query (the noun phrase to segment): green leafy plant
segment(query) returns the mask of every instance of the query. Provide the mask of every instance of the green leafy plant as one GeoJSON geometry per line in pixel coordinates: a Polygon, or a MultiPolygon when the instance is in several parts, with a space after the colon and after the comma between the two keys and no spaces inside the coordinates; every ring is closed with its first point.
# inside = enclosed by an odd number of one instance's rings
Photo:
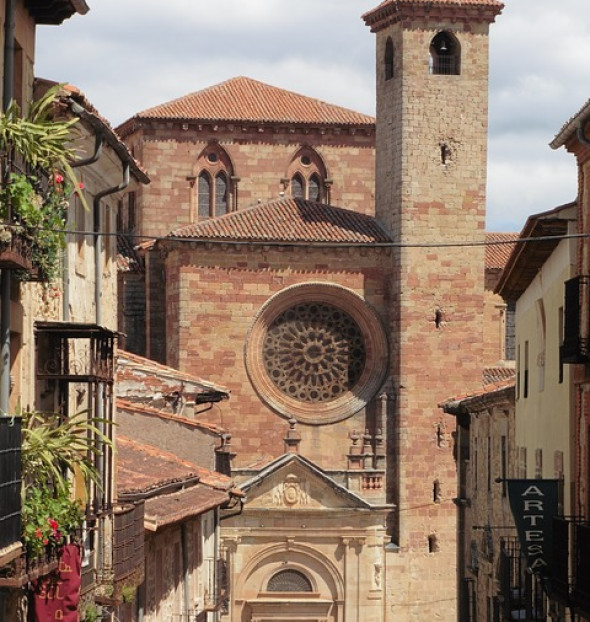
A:
{"type": "Polygon", "coordinates": [[[134,586],[124,585],[121,590],[122,599],[124,603],[131,603],[135,599],[136,589],[134,586]]]}
{"type": "Polygon", "coordinates": [[[71,417],[63,417],[57,413],[23,412],[22,433],[23,438],[22,449],[22,466],[25,488],[42,483],[47,483],[57,490],[66,490],[69,480],[68,473],[79,471],[86,482],[93,481],[100,485],[100,478],[92,459],[92,454],[100,454],[100,449],[94,444],[93,437],[103,444],[110,445],[110,441],[100,430],[98,426],[107,422],[103,419],[88,416],[87,411],[82,411],[71,417]]]}
{"type": "Polygon", "coordinates": [[[13,234],[23,235],[29,243],[32,253],[33,263],[43,279],[50,280],[56,276],[65,242],[64,231],[70,197],[74,191],[78,194],[83,204],[88,208],[83,192],[83,185],[78,181],[70,163],[76,154],[72,145],[72,128],[78,119],[60,120],[55,113],[55,102],[59,100],[61,85],[57,85],[31,106],[27,118],[21,117],[17,104],[12,103],[4,113],[0,113],[0,151],[20,158],[32,170],[39,174],[12,173],[3,179],[0,195],[0,221],[4,222],[0,236],[0,244],[8,245],[13,234]],[[49,183],[42,183],[41,177],[49,179],[49,183]]]}
{"type": "Polygon", "coordinates": [[[63,545],[67,537],[75,533],[79,530],[85,515],[81,503],[71,498],[68,486],[61,490],[55,490],[48,486],[33,487],[28,491],[22,508],[23,530],[23,538],[28,557],[39,557],[52,548],[55,549],[63,545]]]}
{"type": "Polygon", "coordinates": [[[83,622],[97,622],[97,621],[101,615],[96,605],[90,604],[84,609],[83,618],[82,617],[83,622]]]}
{"type": "Polygon", "coordinates": [[[86,483],[93,481],[100,485],[100,477],[93,463],[93,456],[100,453],[100,448],[95,445],[96,440],[103,445],[111,445],[109,440],[97,427],[106,420],[98,418],[89,418],[85,410],[71,417],[63,417],[54,413],[24,412],[22,426],[23,520],[22,538],[29,556],[33,557],[44,553],[48,547],[58,547],[65,544],[67,537],[77,532],[82,525],[84,514],[81,502],[72,498],[70,483],[71,473],[78,472],[86,483]]]}

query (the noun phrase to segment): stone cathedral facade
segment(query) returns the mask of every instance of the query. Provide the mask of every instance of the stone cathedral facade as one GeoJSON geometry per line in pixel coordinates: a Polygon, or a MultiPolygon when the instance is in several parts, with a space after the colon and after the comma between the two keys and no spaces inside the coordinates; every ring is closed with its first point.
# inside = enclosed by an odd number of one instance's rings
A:
{"type": "MultiPolygon", "coordinates": [[[[137,114],[118,129],[153,179],[121,212],[121,222],[140,235],[164,236],[143,245],[146,272],[141,274],[145,339],[133,341],[150,357],[229,387],[231,399],[195,416],[231,431],[232,473],[247,497],[243,510],[222,516],[221,543],[226,556],[230,590],[222,621],[382,622],[456,619],[456,484],[452,434],[455,422],[437,406],[446,399],[482,386],[482,368],[492,365],[489,324],[497,321],[485,283],[484,239],[487,132],[488,31],[503,5],[495,0],[387,0],[362,17],[376,37],[377,120],[241,77],[137,114]]],[[[122,287],[122,323],[130,291],[122,287]]]]}

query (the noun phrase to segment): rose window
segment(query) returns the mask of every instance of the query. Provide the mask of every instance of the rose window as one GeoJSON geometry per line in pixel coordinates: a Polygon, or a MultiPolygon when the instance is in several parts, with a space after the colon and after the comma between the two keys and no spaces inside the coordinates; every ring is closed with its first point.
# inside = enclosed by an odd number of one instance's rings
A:
{"type": "Polygon", "coordinates": [[[343,420],[362,409],[379,389],[388,369],[387,338],[376,311],[355,292],[334,284],[319,282],[311,282],[288,287],[274,295],[258,310],[247,336],[244,351],[246,369],[253,387],[262,401],[280,415],[313,425],[322,425],[343,420]]]}
{"type": "Polygon", "coordinates": [[[263,361],[270,380],[283,394],[303,402],[327,402],[343,396],[359,381],[365,365],[366,355],[363,336],[357,323],[348,313],[332,305],[319,302],[297,304],[279,314],[269,327],[263,342],[263,361]]]}

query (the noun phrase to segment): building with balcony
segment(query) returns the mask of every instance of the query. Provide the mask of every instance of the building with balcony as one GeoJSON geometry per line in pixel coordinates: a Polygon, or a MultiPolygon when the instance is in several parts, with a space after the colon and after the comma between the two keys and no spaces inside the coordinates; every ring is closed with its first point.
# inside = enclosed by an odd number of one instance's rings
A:
{"type": "MultiPolygon", "coordinates": [[[[10,164],[12,174],[4,184],[5,196],[15,196],[11,188],[16,186],[29,188],[40,197],[31,204],[47,206],[47,215],[58,220],[42,220],[33,239],[32,258],[28,264],[2,264],[2,321],[9,337],[2,345],[9,353],[0,372],[2,409],[10,415],[7,427],[14,426],[11,415],[19,412],[50,413],[58,428],[75,418],[96,423],[88,440],[92,450],[88,461],[98,478],[85,482],[80,472],[69,473],[71,498],[83,504],[84,518],[68,536],[80,545],[79,592],[78,600],[91,607],[100,593],[111,589],[116,552],[119,521],[115,517],[114,427],[115,411],[113,388],[115,376],[117,278],[114,204],[127,190],[150,181],[123,143],[82,94],[71,88],[58,89],[49,81],[37,80],[34,86],[31,77],[29,97],[49,103],[52,124],[75,122],[77,157],[67,163],[77,175],[75,185],[65,170],[32,170],[21,165],[11,152],[3,162],[10,164]],[[51,258],[40,242],[55,235],[57,239],[51,258]],[[49,204],[49,196],[57,201],[49,204]]],[[[33,580],[41,580],[59,567],[59,545],[47,558],[34,556],[14,542],[2,542],[11,555],[1,556],[0,585],[2,615],[15,620],[33,580]]],[[[49,24],[75,13],[75,2],[56,2],[51,10],[37,2],[18,3],[17,13],[25,11],[49,24]]],[[[1,492],[13,495],[19,487],[16,448],[7,452],[8,470],[3,472],[1,492]]],[[[13,496],[13,502],[0,505],[9,512],[7,533],[20,538],[31,523],[21,524],[18,506],[13,496]]],[[[14,210],[3,223],[5,230],[18,232],[24,223],[15,219],[14,210]]],[[[14,432],[2,435],[2,442],[16,444],[21,441],[14,432]]],[[[30,600],[29,610],[42,606],[35,600],[30,600]]]]}
{"type": "Polygon", "coordinates": [[[572,442],[571,447],[571,505],[568,513],[555,524],[562,553],[554,565],[559,574],[555,583],[557,597],[570,608],[582,620],[590,620],[590,588],[586,563],[590,556],[588,533],[588,522],[590,518],[590,487],[589,483],[590,468],[588,458],[590,431],[590,402],[588,398],[588,348],[590,333],[590,295],[589,286],[590,262],[588,250],[588,237],[589,201],[588,197],[590,157],[589,123],[590,119],[590,103],[586,102],[562,127],[550,145],[555,149],[564,148],[574,156],[578,173],[578,193],[576,207],[577,224],[574,232],[578,235],[572,243],[576,250],[576,260],[568,279],[564,282],[563,323],[561,338],[561,361],[568,374],[571,394],[570,414],[572,442]]]}

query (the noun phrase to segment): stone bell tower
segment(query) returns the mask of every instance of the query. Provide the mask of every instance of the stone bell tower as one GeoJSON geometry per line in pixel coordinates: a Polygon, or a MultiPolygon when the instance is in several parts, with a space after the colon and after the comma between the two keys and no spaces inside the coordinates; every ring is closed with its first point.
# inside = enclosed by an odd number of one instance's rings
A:
{"type": "Polygon", "coordinates": [[[390,288],[390,329],[392,400],[388,438],[388,499],[397,506],[390,523],[391,542],[386,568],[389,610],[396,619],[455,620],[456,584],[455,572],[456,550],[456,481],[451,434],[454,423],[446,419],[437,405],[445,399],[481,387],[483,360],[484,256],[488,86],[488,28],[504,6],[496,0],[388,0],[362,17],[376,35],[377,119],[376,215],[397,244],[392,257],[390,288]]]}

